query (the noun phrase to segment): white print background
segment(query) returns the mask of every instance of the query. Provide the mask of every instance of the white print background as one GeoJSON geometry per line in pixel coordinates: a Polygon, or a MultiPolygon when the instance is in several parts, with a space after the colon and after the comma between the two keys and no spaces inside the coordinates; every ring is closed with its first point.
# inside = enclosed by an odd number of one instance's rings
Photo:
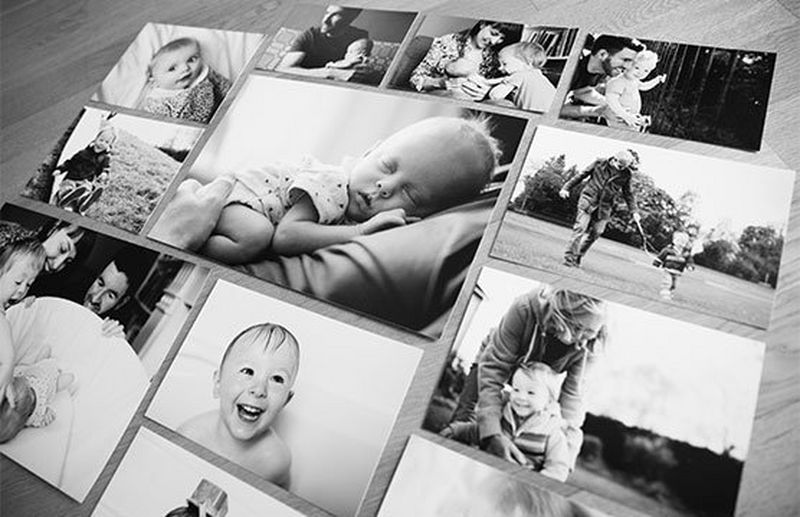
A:
{"type": "MultiPolygon", "coordinates": [[[[586,403],[588,412],[613,418],[629,426],[637,426],[667,437],[720,453],[727,447],[733,447],[730,455],[743,460],[747,454],[763,362],[764,344],[614,303],[607,303],[609,335],[605,353],[596,364],[587,387],[586,403]]],[[[486,267],[481,272],[477,285],[485,292],[485,297],[478,306],[468,328],[460,330],[463,336],[457,355],[467,367],[475,360],[481,341],[492,327],[496,327],[514,299],[540,286],[538,282],[486,267]]]]}
{"type": "Polygon", "coordinates": [[[226,517],[248,517],[258,515],[278,515],[287,517],[300,516],[297,512],[150,431],[143,427],[135,438],[92,515],[96,517],[130,517],[163,515],[183,505],[202,479],[206,479],[227,493],[228,511],[226,517]]]}
{"type": "Polygon", "coordinates": [[[292,492],[337,515],[354,515],[385,444],[421,356],[420,350],[301,309],[224,281],[218,281],[183,344],[146,414],[173,430],[195,415],[219,408],[219,400],[212,398],[212,376],[229,342],[243,329],[253,324],[267,322],[283,325],[296,336],[300,344],[300,368],[294,387],[295,396],[280,415],[281,436],[288,444],[292,453],[292,492]]]}

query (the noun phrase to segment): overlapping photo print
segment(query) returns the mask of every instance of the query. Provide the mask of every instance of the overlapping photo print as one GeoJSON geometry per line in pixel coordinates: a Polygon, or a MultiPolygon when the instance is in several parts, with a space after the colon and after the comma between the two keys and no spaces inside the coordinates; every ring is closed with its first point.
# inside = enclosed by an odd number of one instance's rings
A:
{"type": "Polygon", "coordinates": [[[20,268],[29,276],[20,283],[26,287],[3,292],[5,316],[11,331],[15,409],[3,400],[4,419],[1,452],[75,500],[82,501],[104,467],[198,297],[208,273],[207,269],[87,230],[82,227],[5,204],[1,213],[0,227],[4,235],[4,277],[19,274],[20,268]]]}
{"type": "Polygon", "coordinates": [[[422,427],[542,475],[586,490],[647,514],[705,515],[733,515],[743,464],[747,457],[764,355],[762,343],[610,302],[580,292],[484,267],[422,427]]]}

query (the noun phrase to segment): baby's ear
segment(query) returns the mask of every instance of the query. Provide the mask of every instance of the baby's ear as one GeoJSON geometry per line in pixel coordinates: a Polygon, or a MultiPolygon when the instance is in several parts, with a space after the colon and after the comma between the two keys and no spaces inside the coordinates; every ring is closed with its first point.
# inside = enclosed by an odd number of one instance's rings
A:
{"type": "Polygon", "coordinates": [[[288,393],[286,401],[283,407],[287,407],[286,406],[292,399],[294,395],[294,391],[292,390],[291,389],[288,393]]]}
{"type": "Polygon", "coordinates": [[[213,372],[213,381],[212,394],[213,398],[218,399],[219,395],[220,373],[218,369],[213,372]]]}

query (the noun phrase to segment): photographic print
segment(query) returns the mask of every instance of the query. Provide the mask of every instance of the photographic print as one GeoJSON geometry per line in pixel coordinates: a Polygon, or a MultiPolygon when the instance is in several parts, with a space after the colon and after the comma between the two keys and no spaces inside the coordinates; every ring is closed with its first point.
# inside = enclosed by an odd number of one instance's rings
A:
{"type": "Polygon", "coordinates": [[[474,111],[451,104],[252,74],[199,154],[148,236],[179,248],[187,248],[258,277],[430,335],[439,335],[473,258],[501,184],[511,166],[526,124],[524,119],[474,111]],[[289,127],[303,127],[302,132],[288,131],[289,127]]]}
{"type": "Polygon", "coordinates": [[[552,105],[559,80],[577,35],[577,28],[551,27],[444,16],[427,16],[400,59],[398,67],[392,79],[392,87],[421,92],[443,97],[487,103],[537,112],[547,112],[552,105]]]}
{"type": "Polygon", "coordinates": [[[247,517],[257,515],[274,515],[300,517],[301,513],[297,512],[240,480],[143,427],[139,430],[92,514],[96,517],[138,517],[144,515],[178,517],[191,515],[209,517],[247,517]]]}
{"type": "Polygon", "coordinates": [[[165,255],[160,255],[90,231],[75,225],[5,204],[0,222],[2,245],[2,323],[8,331],[2,337],[4,385],[1,413],[2,429],[1,452],[79,502],[83,500],[111,454],[200,292],[208,271],[165,255]],[[8,398],[14,396],[14,408],[8,398]]]}
{"type": "Polygon", "coordinates": [[[762,343],[610,302],[490,268],[483,268],[450,356],[431,403],[423,427],[442,436],[467,444],[556,480],[573,485],[651,515],[733,515],[743,464],[747,456],[765,350],[762,343]]]}
{"type": "Polygon", "coordinates": [[[263,35],[203,28],[147,23],[102,83],[92,100],[143,111],[160,116],[206,124],[210,121],[236,79],[260,44],[263,35]]]}
{"type": "Polygon", "coordinates": [[[561,118],[579,120],[625,130],[643,132],[755,151],[760,148],[776,56],[776,53],[693,45],[651,40],[639,40],[624,36],[604,34],[589,34],[571,82],[570,90],[561,109],[561,118]]]}
{"type": "Polygon", "coordinates": [[[613,302],[638,298],[656,311],[718,326],[729,320],[760,329],[768,328],[795,179],[793,172],[701,156],[539,126],[491,252],[493,256],[610,289],[608,295],[613,302]]]}
{"type": "Polygon", "coordinates": [[[422,354],[420,350],[344,324],[223,281],[218,281],[202,308],[147,411],[148,416],[224,458],[338,516],[354,516],[382,452],[422,354]]]}
{"type": "Polygon", "coordinates": [[[201,129],[113,112],[87,106],[82,112],[71,129],[67,131],[22,191],[22,196],[48,203],[134,233],[140,231],[178,171],[181,164],[201,134],[201,129]]]}
{"type": "Polygon", "coordinates": [[[411,435],[383,501],[378,517],[477,517],[491,516],[500,517],[602,517],[606,514],[576,504],[553,492],[527,484],[507,474],[416,435],[411,435]]]}
{"type": "Polygon", "coordinates": [[[414,12],[390,11],[331,5],[326,6],[302,4],[296,6],[274,37],[257,65],[258,69],[279,71],[306,77],[312,77],[347,82],[376,85],[380,83],[393,59],[415,16],[414,12]]]}

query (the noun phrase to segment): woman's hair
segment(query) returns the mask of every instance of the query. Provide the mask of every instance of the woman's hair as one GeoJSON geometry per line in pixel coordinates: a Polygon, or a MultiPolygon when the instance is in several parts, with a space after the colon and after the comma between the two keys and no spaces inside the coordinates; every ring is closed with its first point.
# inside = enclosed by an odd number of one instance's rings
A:
{"type": "Polygon", "coordinates": [[[34,265],[38,270],[43,266],[45,258],[45,252],[41,242],[36,237],[34,232],[30,231],[15,223],[5,222],[0,222],[0,275],[6,273],[16,259],[23,256],[32,256],[35,261],[34,265]]]}
{"type": "Polygon", "coordinates": [[[568,324],[572,322],[599,322],[601,326],[595,341],[602,344],[605,340],[606,328],[605,322],[606,318],[606,303],[602,300],[566,289],[547,287],[540,292],[544,307],[542,322],[545,328],[552,328],[553,322],[559,318],[568,324]]]}
{"type": "Polygon", "coordinates": [[[7,398],[3,398],[2,403],[0,403],[0,444],[5,443],[14,438],[25,425],[28,419],[34,411],[36,402],[33,391],[25,380],[19,377],[16,377],[12,380],[15,397],[15,408],[12,408],[7,398]]]}
{"type": "Polygon", "coordinates": [[[482,28],[488,25],[503,33],[503,41],[497,46],[499,47],[520,41],[522,30],[522,24],[493,21],[491,20],[480,20],[474,24],[467,34],[468,38],[474,38],[482,28]]]}

